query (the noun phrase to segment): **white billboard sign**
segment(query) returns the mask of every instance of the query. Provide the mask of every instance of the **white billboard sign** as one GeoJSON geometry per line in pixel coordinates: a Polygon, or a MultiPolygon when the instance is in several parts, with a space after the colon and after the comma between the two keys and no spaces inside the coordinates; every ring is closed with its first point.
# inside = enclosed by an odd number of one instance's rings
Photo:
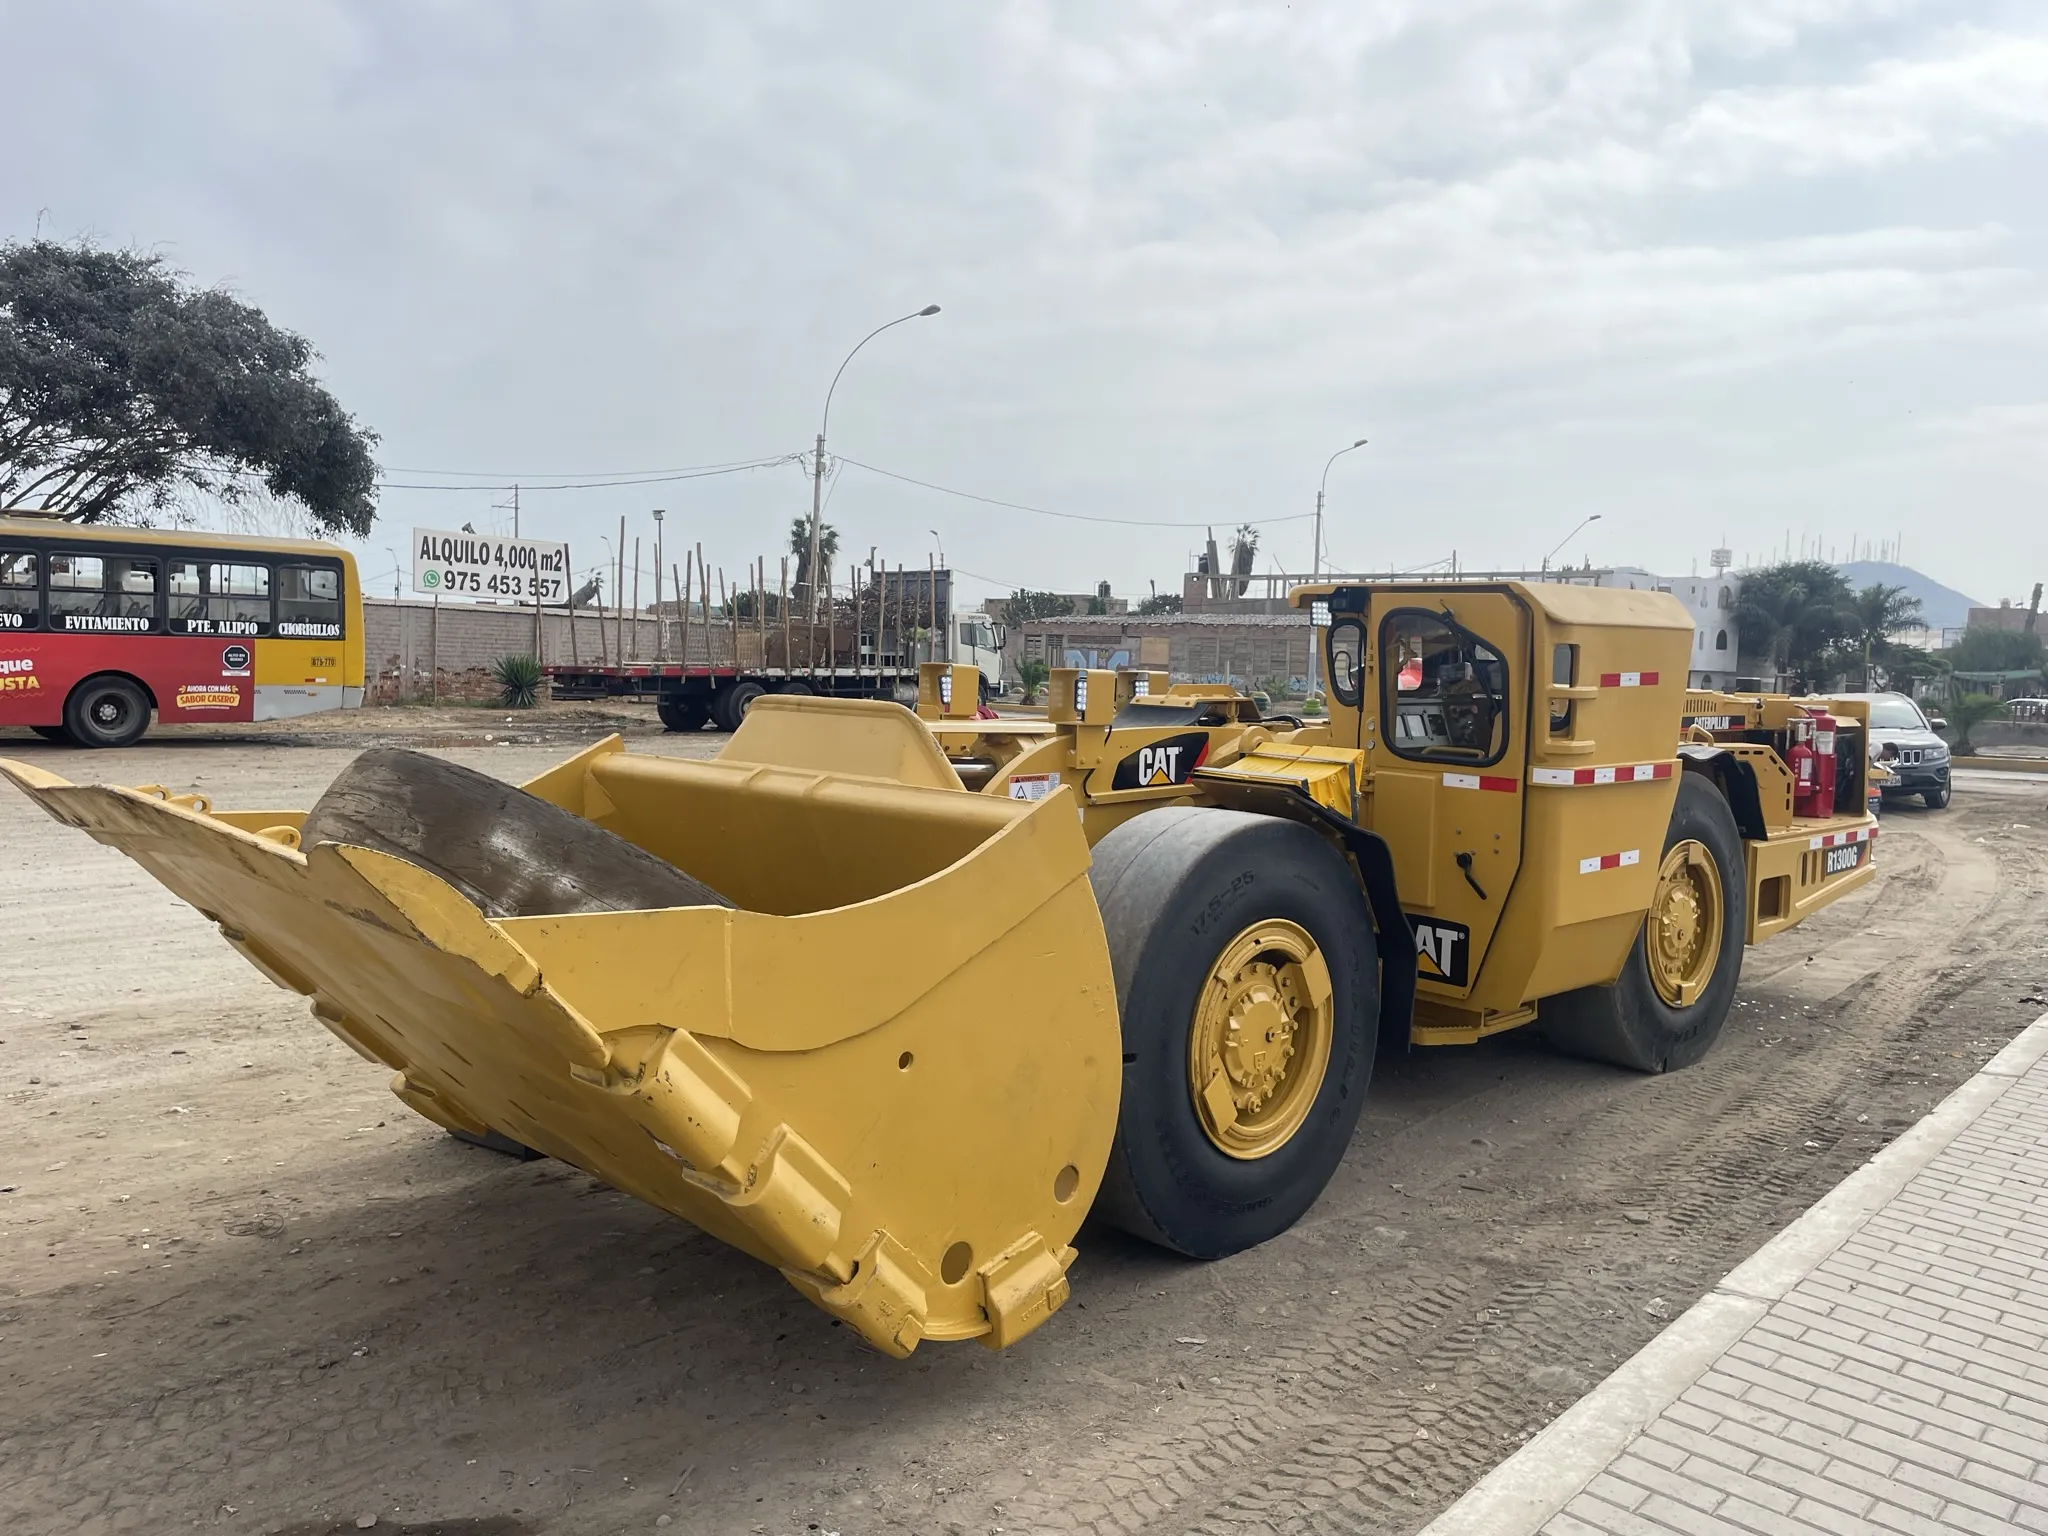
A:
{"type": "Polygon", "coordinates": [[[547,606],[567,606],[570,594],[569,546],[564,542],[511,539],[471,533],[415,528],[412,534],[414,592],[421,594],[479,598],[547,606]]]}

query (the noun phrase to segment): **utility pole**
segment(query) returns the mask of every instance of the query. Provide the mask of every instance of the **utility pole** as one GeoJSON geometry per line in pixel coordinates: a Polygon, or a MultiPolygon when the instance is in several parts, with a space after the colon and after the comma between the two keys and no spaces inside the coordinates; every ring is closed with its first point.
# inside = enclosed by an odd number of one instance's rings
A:
{"type": "Polygon", "coordinates": [[[513,501],[512,506],[514,525],[514,540],[520,539],[520,488],[516,483],[513,489],[513,501]]]}

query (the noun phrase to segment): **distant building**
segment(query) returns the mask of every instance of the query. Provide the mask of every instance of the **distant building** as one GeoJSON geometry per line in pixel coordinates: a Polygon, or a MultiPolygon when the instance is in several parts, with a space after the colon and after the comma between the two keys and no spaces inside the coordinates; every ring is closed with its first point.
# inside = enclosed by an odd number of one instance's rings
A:
{"type": "Polygon", "coordinates": [[[1286,690],[1300,694],[1307,686],[1311,629],[1308,613],[1289,611],[1275,614],[1079,615],[1026,622],[1015,655],[1058,667],[1165,669],[1175,681],[1225,682],[1249,689],[1277,681],[1286,690]]]}
{"type": "MultiPolygon", "coordinates": [[[[1968,611],[1966,628],[2018,633],[2027,628],[2030,610],[2006,600],[1996,607],[1973,606],[1968,611]]],[[[2037,629],[2040,621],[2035,619],[2037,629]]]]}

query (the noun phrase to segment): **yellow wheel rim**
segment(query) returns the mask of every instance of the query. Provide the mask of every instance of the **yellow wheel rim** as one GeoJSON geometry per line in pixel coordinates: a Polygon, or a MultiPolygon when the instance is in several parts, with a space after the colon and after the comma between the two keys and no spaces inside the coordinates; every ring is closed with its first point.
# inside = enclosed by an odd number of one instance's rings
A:
{"type": "Polygon", "coordinates": [[[1328,969],[1312,936],[1293,922],[1269,918],[1244,929],[1225,947],[1205,979],[1195,1010],[1188,1057],[1190,1095],[1206,1136],[1224,1154],[1247,1161],[1268,1156],[1285,1144],[1303,1125],[1323,1083],[1330,1056],[1334,1021],[1333,992],[1328,969]]]}
{"type": "Polygon", "coordinates": [[[1685,840],[1673,846],[1664,857],[1646,923],[1645,946],[1651,980],[1661,998],[1674,1008],[1694,1004],[1713,976],[1722,944],[1725,906],[1720,874],[1707,847],[1695,840],[1685,840]]]}

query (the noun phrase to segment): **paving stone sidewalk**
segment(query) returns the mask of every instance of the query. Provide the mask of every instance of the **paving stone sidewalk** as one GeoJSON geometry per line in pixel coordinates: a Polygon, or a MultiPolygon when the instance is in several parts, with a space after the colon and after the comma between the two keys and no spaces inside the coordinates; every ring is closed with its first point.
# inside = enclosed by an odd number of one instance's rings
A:
{"type": "Polygon", "coordinates": [[[1864,1166],[1424,1530],[1426,1536],[1844,1536],[1854,1533],[2048,1533],[2048,1018],[2044,1016],[1922,1121],[1864,1166]]]}

